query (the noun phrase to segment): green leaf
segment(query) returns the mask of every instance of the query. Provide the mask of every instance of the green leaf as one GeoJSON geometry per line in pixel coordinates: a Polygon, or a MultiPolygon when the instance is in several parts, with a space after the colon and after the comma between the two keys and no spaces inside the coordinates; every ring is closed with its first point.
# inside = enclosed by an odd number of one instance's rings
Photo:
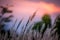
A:
{"type": "Polygon", "coordinates": [[[42,17],[42,21],[46,24],[47,24],[50,29],[51,27],[51,20],[50,15],[46,14],[42,17]]]}
{"type": "Polygon", "coordinates": [[[34,30],[38,30],[40,33],[40,31],[42,27],[42,22],[38,22],[36,23],[35,23],[32,29],[34,30]]]}

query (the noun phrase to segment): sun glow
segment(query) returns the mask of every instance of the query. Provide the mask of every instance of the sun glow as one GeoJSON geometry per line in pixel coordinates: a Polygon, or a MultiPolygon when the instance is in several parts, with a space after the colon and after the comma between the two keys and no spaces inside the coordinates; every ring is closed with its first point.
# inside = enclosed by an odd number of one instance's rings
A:
{"type": "Polygon", "coordinates": [[[55,12],[60,12],[60,7],[57,7],[55,4],[43,2],[38,2],[38,3],[25,1],[18,2],[18,1],[12,4],[15,6],[12,8],[14,12],[14,15],[21,15],[21,14],[26,16],[26,15],[30,16],[29,15],[33,14],[34,11],[38,10],[38,13],[37,11],[38,15],[44,15],[46,13],[51,14],[55,12]]]}

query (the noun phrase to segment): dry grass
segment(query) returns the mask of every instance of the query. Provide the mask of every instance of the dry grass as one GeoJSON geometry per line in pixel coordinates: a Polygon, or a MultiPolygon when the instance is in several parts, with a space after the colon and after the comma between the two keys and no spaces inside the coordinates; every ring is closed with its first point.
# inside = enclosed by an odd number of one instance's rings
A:
{"type": "Polygon", "coordinates": [[[22,35],[16,35],[16,33],[14,32],[10,33],[10,37],[6,31],[5,35],[1,35],[0,33],[0,40],[58,40],[58,39],[57,35],[56,35],[52,37],[49,37],[51,36],[47,33],[46,35],[45,33],[43,39],[39,39],[41,38],[41,33],[33,31],[30,31],[29,33],[22,35]],[[9,36],[9,37],[8,38],[8,36],[9,36]]]}

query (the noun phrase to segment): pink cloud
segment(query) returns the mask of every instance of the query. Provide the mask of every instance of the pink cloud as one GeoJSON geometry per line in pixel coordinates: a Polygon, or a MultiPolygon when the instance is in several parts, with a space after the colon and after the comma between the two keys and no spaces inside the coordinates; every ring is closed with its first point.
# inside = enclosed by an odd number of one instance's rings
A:
{"type": "Polygon", "coordinates": [[[39,13],[43,14],[46,13],[51,13],[49,14],[56,12],[60,12],[60,7],[58,7],[54,4],[51,3],[49,4],[45,2],[41,2],[37,3],[25,1],[20,1],[22,2],[16,2],[16,4],[14,4],[15,6],[13,9],[14,11],[18,13],[19,11],[19,13],[23,13],[24,15],[24,12],[27,16],[27,14],[31,14],[36,10],[38,9],[39,13]]]}

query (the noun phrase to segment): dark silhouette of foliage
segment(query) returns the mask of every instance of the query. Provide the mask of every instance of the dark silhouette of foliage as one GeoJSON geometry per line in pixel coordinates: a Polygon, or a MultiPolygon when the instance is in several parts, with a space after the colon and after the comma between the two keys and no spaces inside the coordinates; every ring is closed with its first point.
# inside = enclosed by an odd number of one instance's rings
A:
{"type": "Polygon", "coordinates": [[[44,29],[42,31],[42,37],[40,38],[43,38],[44,33],[48,27],[51,28],[51,19],[49,15],[47,14],[45,14],[42,18],[43,24],[45,24],[44,29]]]}
{"type": "MultiPolygon", "coordinates": [[[[0,16],[0,32],[1,34],[5,34],[7,32],[3,29],[5,25],[4,23],[10,22],[12,17],[14,16],[12,15],[11,15],[8,17],[2,17],[7,13],[12,13],[12,10],[10,10],[6,7],[2,6],[0,6],[2,9],[1,13],[0,14],[3,14],[1,15],[0,16]]],[[[7,31],[8,33],[8,35],[11,35],[9,33],[11,33],[7,31]]]]}
{"type": "Polygon", "coordinates": [[[10,10],[7,9],[9,8],[2,6],[0,6],[2,9],[1,14],[2,12],[2,16],[4,13],[12,13],[12,11],[10,10]]]}
{"type": "Polygon", "coordinates": [[[41,33],[42,33],[41,39],[42,37],[43,39],[44,32],[45,32],[47,28],[51,28],[51,19],[49,15],[47,14],[46,14],[42,17],[42,21],[40,22],[35,23],[35,24],[32,29],[38,30],[40,33],[41,27],[42,29],[43,24],[45,24],[43,29],[41,33]]]}
{"type": "Polygon", "coordinates": [[[32,39],[33,40],[35,40],[34,36],[32,39]]]}
{"type": "Polygon", "coordinates": [[[54,33],[51,35],[55,35],[57,32],[58,36],[58,40],[60,40],[60,15],[58,15],[55,20],[55,24],[54,28],[50,31],[54,31],[52,30],[56,29],[54,33]]]}
{"type": "Polygon", "coordinates": [[[42,23],[44,22],[38,22],[36,23],[35,23],[32,29],[35,30],[39,31],[39,33],[42,27],[42,23]]]}
{"type": "Polygon", "coordinates": [[[42,17],[42,21],[46,24],[47,24],[47,25],[50,29],[51,25],[51,20],[50,15],[46,14],[42,17]]]}

